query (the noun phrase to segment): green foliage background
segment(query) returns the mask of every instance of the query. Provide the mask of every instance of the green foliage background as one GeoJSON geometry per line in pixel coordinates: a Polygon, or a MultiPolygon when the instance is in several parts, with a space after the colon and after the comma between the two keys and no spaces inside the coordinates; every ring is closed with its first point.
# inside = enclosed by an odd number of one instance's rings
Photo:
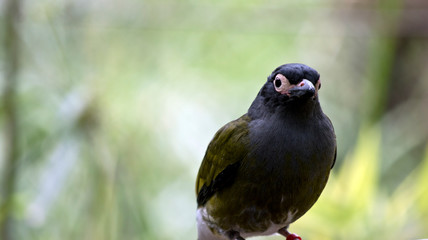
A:
{"type": "MultiPolygon", "coordinates": [[[[413,5],[406,1],[241,1],[99,0],[93,1],[73,0],[22,0],[21,17],[18,23],[20,54],[17,94],[18,125],[19,133],[17,176],[11,212],[13,239],[196,239],[194,180],[205,150],[212,136],[223,124],[242,115],[247,109],[270,72],[282,63],[301,62],[313,67],[321,73],[322,87],[320,94],[323,109],[335,125],[338,144],[338,160],[326,189],[313,209],[289,228],[306,239],[416,239],[428,237],[428,93],[428,32],[423,23],[428,21],[428,6],[413,5]]],[[[4,118],[6,113],[2,107],[0,111],[1,134],[5,132],[4,118]]],[[[8,61],[3,45],[0,54],[3,65],[8,61]]],[[[7,138],[2,136],[0,153],[5,152],[7,138]]],[[[0,170],[4,171],[6,162],[1,158],[0,170]]],[[[5,219],[7,210],[1,209],[0,218],[5,219]]],[[[6,81],[3,67],[0,69],[2,81],[6,81]]],[[[276,235],[259,239],[283,239],[276,235]]],[[[1,18],[5,22],[4,3],[1,18]]]]}

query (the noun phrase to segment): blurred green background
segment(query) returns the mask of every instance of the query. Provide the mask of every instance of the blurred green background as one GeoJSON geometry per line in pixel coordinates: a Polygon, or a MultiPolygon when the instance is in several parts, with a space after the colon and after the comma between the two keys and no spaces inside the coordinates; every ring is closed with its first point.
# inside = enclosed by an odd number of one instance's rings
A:
{"type": "MultiPolygon", "coordinates": [[[[336,129],[338,145],[338,159],[327,187],[314,207],[289,229],[307,239],[416,239],[428,236],[428,2],[420,0],[367,0],[235,1],[109,0],[2,0],[0,34],[2,39],[0,51],[1,104],[0,111],[0,239],[89,239],[196,239],[194,181],[205,150],[214,133],[225,123],[242,115],[247,109],[270,72],[279,65],[292,62],[304,63],[318,70],[323,83],[320,95],[323,110],[331,119],[336,129]]],[[[258,239],[283,239],[277,235],[258,239]]]]}

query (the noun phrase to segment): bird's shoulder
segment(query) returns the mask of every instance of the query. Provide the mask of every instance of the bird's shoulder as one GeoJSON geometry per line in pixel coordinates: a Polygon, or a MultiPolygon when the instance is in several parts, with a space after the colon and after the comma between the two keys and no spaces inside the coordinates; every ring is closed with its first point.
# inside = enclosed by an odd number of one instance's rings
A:
{"type": "Polygon", "coordinates": [[[249,130],[248,126],[251,118],[246,114],[239,118],[228,123],[218,130],[214,137],[211,141],[207,149],[198,173],[196,184],[196,193],[198,196],[198,204],[209,199],[214,193],[232,182],[240,163],[245,157],[248,151],[247,146],[249,142],[248,133],[249,135],[249,130]]]}

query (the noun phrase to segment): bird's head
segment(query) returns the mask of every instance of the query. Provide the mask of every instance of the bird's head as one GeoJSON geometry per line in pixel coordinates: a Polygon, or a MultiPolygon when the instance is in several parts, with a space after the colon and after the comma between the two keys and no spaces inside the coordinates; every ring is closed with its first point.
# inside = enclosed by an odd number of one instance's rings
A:
{"type": "Polygon", "coordinates": [[[292,63],[294,64],[286,64],[282,65],[275,69],[269,77],[264,87],[266,88],[266,94],[270,95],[270,97],[280,99],[280,101],[286,101],[290,102],[295,101],[302,101],[310,99],[316,100],[320,86],[321,88],[320,76],[318,72],[312,68],[303,64],[292,63]]]}
{"type": "Polygon", "coordinates": [[[273,112],[277,107],[294,108],[298,110],[309,109],[308,106],[314,106],[318,101],[318,92],[321,86],[320,76],[318,72],[312,68],[303,64],[293,63],[289,64],[285,64],[278,67],[269,75],[267,81],[259,92],[258,96],[250,109],[257,111],[262,108],[273,112]]]}
{"type": "Polygon", "coordinates": [[[280,104],[293,104],[293,102],[300,102],[310,100],[316,101],[318,98],[318,91],[321,86],[320,76],[318,72],[312,68],[303,64],[293,63],[291,64],[285,64],[278,67],[269,75],[267,80],[260,93],[267,100],[271,100],[280,104]]]}

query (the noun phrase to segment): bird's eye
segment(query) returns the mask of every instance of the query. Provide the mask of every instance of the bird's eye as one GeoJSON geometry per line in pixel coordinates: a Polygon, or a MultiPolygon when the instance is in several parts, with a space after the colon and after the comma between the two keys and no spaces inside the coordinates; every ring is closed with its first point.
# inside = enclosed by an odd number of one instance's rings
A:
{"type": "Polygon", "coordinates": [[[274,80],[274,84],[276,88],[279,88],[282,84],[281,80],[278,78],[277,78],[274,80]]]}
{"type": "Polygon", "coordinates": [[[281,94],[286,94],[289,88],[290,88],[290,84],[288,79],[283,75],[281,74],[277,74],[274,79],[272,83],[275,89],[275,91],[280,93],[281,94]]]}

